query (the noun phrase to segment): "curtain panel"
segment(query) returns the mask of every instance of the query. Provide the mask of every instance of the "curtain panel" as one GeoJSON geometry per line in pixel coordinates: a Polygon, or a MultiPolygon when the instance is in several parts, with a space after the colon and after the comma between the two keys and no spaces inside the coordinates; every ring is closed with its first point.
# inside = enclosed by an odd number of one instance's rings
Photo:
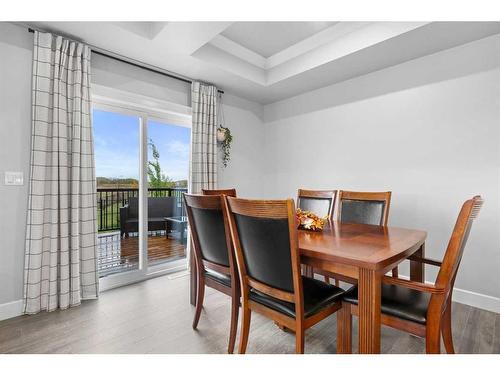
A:
{"type": "Polygon", "coordinates": [[[190,173],[190,193],[197,194],[201,193],[201,189],[213,189],[217,188],[217,143],[216,135],[217,131],[217,88],[214,86],[201,84],[200,82],[193,82],[191,95],[192,99],[192,120],[191,153],[192,155],[190,173]]]}
{"type": "Polygon", "coordinates": [[[67,40],[59,36],[35,31],[34,39],[32,94],[32,124],[31,157],[25,257],[24,312],[28,314],[66,308],[79,305],[82,299],[96,298],[98,293],[96,218],[96,189],[90,97],[90,48],[84,44],[67,40]]]}

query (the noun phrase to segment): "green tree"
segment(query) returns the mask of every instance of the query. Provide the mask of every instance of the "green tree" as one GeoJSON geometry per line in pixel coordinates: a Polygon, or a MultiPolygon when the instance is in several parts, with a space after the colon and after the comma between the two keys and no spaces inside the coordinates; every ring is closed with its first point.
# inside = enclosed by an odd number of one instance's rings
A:
{"type": "Polygon", "coordinates": [[[148,173],[149,186],[153,188],[170,188],[175,186],[175,182],[170,178],[163,173],[159,162],[160,154],[157,148],[152,139],[149,139],[148,146],[151,147],[153,161],[148,161],[148,173]]]}

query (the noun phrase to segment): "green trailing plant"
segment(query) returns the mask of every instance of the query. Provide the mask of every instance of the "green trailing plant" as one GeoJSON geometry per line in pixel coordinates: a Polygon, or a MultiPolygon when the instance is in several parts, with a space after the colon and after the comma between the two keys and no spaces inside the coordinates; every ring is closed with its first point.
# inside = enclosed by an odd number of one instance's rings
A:
{"type": "Polygon", "coordinates": [[[220,146],[223,152],[222,159],[222,160],[224,167],[227,167],[228,163],[230,160],[230,151],[232,139],[233,139],[230,130],[231,129],[221,126],[220,125],[219,130],[223,130],[225,134],[224,141],[220,142],[220,146]]]}

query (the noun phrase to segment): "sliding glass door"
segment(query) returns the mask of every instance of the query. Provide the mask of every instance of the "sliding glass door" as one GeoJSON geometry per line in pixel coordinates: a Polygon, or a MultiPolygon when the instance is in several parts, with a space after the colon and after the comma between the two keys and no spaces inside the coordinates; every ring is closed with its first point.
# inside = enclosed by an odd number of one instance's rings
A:
{"type": "Polygon", "coordinates": [[[190,141],[190,128],[166,123],[162,121],[149,120],[147,132],[148,136],[148,161],[147,165],[148,185],[148,243],[148,266],[153,267],[178,260],[186,260],[187,228],[187,220],[183,200],[182,193],[187,192],[188,182],[190,141]]]}
{"type": "Polygon", "coordinates": [[[93,119],[97,189],[98,259],[101,290],[122,285],[163,273],[186,269],[187,223],[182,196],[187,191],[190,154],[190,116],[175,116],[135,105],[116,104],[113,100],[100,99],[94,102],[93,119]]]}

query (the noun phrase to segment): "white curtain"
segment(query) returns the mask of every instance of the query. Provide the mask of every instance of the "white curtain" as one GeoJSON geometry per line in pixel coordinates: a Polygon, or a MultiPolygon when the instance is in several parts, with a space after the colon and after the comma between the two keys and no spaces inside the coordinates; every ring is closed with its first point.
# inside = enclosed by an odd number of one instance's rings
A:
{"type": "Polygon", "coordinates": [[[35,32],[34,37],[32,99],[32,135],[30,177],[25,257],[25,313],[32,314],[43,310],[48,311],[63,309],[80,304],[82,299],[97,298],[98,291],[96,221],[96,191],[90,96],[90,48],[82,43],[74,42],[52,34],[35,32]]]}
{"type": "Polygon", "coordinates": [[[200,194],[202,189],[213,189],[217,188],[217,141],[216,137],[217,129],[217,88],[214,86],[202,84],[198,82],[193,82],[192,87],[192,131],[191,142],[192,158],[190,172],[190,192],[194,194],[200,194]]]}

